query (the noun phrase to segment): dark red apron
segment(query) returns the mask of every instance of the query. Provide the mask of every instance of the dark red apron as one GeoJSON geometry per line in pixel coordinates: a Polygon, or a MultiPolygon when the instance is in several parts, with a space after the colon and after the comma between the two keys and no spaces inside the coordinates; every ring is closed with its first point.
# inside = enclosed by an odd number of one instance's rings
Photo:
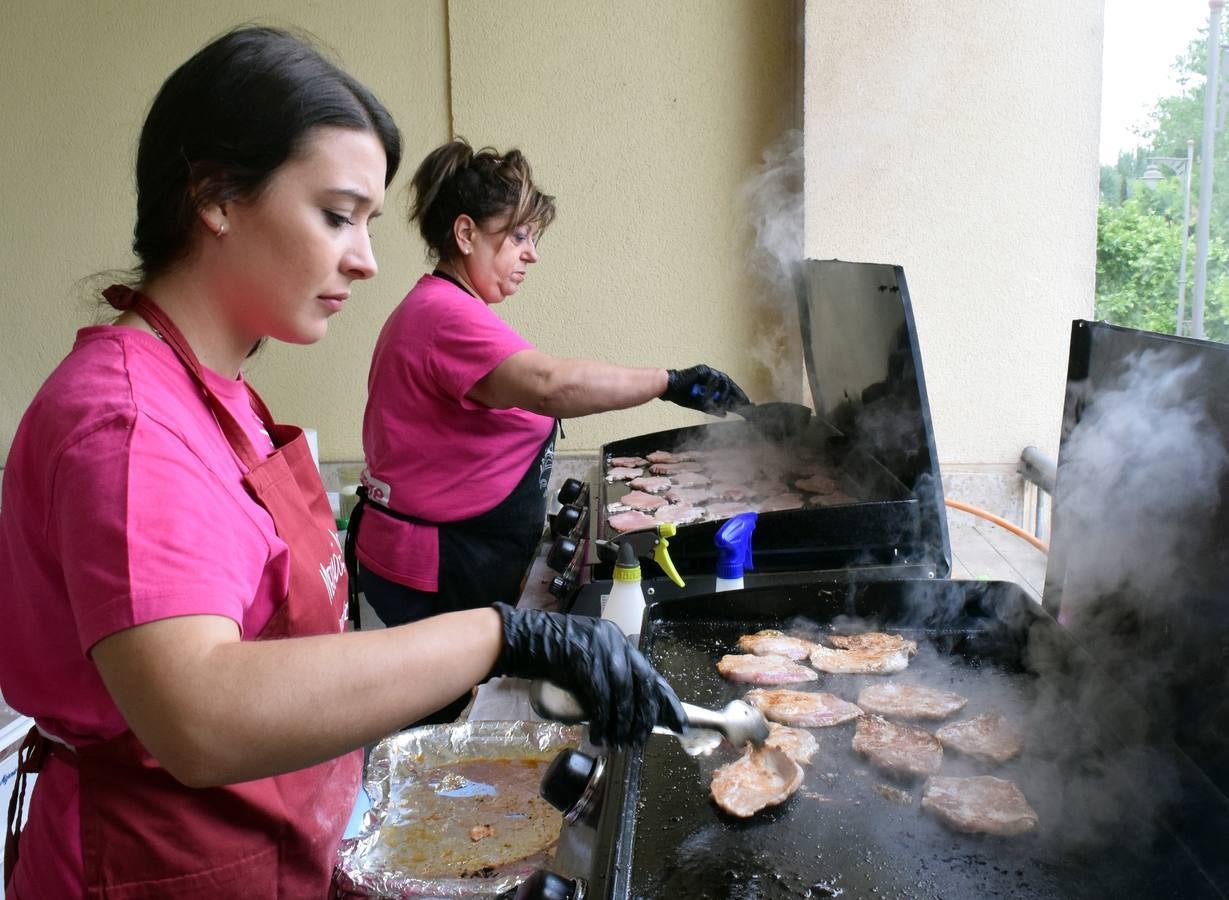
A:
{"type": "MultiPolygon", "coordinates": [[[[80,775],[80,814],[87,898],[193,898],[248,897],[319,898],[329,893],[337,846],[352,808],[362,768],[362,750],[306,769],[229,786],[201,789],[186,788],[163,769],[131,732],[70,751],[32,731],[22,754],[23,771],[33,771],[48,752],[76,767],[80,775]]],[[[253,407],[266,426],[276,449],[267,459],[260,456],[223,403],[209,389],[196,356],[179,331],[147,297],[113,287],[106,293],[114,306],[136,310],[172,348],[197,383],[225,436],[247,472],[243,480],[250,495],[270,514],[279,536],[289,547],[290,576],[288,593],[256,640],[336,633],[343,629],[346,616],[347,578],[332,513],[302,429],[274,423],[261,398],[251,391],[253,407]]],[[[20,829],[15,827],[11,803],[9,844],[15,852],[20,829]]],[[[6,852],[6,883],[11,872],[6,852]]]]}

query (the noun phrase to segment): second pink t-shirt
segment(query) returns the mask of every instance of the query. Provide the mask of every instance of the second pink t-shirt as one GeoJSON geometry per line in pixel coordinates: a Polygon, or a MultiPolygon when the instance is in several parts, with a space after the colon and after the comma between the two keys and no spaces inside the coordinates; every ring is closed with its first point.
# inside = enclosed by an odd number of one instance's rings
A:
{"type": "MultiPolygon", "coordinates": [[[[551,432],[553,419],[521,409],[492,409],[465,398],[474,385],[514,353],[533,348],[484,303],[445,279],[425,274],[388,319],[377,341],[368,382],[369,395],[362,428],[368,491],[374,500],[431,524],[462,520],[491,510],[513,490],[551,432]]],[[[403,522],[374,510],[364,516],[356,548],[360,562],[384,578],[424,591],[438,590],[438,530],[433,525],[403,522]]]]}

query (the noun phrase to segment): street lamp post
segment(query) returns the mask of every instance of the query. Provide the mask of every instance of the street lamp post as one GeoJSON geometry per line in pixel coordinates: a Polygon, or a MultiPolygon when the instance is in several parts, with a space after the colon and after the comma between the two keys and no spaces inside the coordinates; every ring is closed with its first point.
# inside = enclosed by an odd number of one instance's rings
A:
{"type": "Polygon", "coordinates": [[[1210,16],[1207,53],[1207,77],[1204,94],[1203,137],[1201,147],[1201,170],[1194,300],[1192,310],[1192,336],[1201,339],[1205,338],[1204,316],[1211,203],[1213,180],[1217,93],[1219,84],[1218,72],[1220,57],[1219,46],[1221,27],[1221,15],[1225,0],[1209,0],[1210,16]]]}
{"type": "Polygon", "coordinates": [[[1173,171],[1175,175],[1184,176],[1184,209],[1180,266],[1178,278],[1178,301],[1175,334],[1182,335],[1184,330],[1185,310],[1186,274],[1189,236],[1190,197],[1193,160],[1194,139],[1187,139],[1187,157],[1147,157],[1148,165],[1141,179],[1149,189],[1153,189],[1164,178],[1158,165],[1164,165],[1173,171]]]}

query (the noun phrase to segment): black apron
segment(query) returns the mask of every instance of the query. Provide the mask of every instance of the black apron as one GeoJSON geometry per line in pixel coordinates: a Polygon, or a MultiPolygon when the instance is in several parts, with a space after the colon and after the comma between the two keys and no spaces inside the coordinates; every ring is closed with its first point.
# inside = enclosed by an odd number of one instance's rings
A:
{"type": "Polygon", "coordinates": [[[432,615],[504,602],[515,606],[527,571],[533,560],[545,525],[547,496],[553,464],[557,422],[513,490],[491,510],[464,520],[439,523],[408,515],[369,501],[364,488],[359,488],[359,501],[349,519],[345,550],[346,565],[350,573],[350,619],[359,628],[358,592],[361,578],[374,573],[359,572],[356,549],[361,520],[368,510],[414,524],[434,526],[438,530],[439,559],[437,592],[424,592],[404,585],[407,603],[419,601],[432,615]]]}

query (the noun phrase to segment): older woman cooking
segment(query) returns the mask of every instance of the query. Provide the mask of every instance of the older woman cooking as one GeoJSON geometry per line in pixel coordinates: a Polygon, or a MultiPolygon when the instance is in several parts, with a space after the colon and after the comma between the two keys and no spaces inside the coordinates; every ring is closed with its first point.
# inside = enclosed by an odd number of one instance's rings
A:
{"type": "MultiPolygon", "coordinates": [[[[498,601],[515,602],[544,524],[545,498],[552,463],[556,420],[637,406],[658,398],[719,415],[748,399],[729,376],[704,364],[681,370],[630,367],[592,359],[560,358],[538,350],[499,318],[491,308],[516,294],[539,255],[537,242],[556,214],[554,200],[534,185],[528,160],[518,151],[473,150],[464,140],[454,140],[429,153],[413,177],[414,200],[411,216],[438,265],[422,277],[386,322],[373,354],[364,427],[366,510],[356,539],[360,587],[381,619],[391,625],[498,601]]],[[[454,707],[441,711],[440,719],[454,718],[454,707]]]]}

